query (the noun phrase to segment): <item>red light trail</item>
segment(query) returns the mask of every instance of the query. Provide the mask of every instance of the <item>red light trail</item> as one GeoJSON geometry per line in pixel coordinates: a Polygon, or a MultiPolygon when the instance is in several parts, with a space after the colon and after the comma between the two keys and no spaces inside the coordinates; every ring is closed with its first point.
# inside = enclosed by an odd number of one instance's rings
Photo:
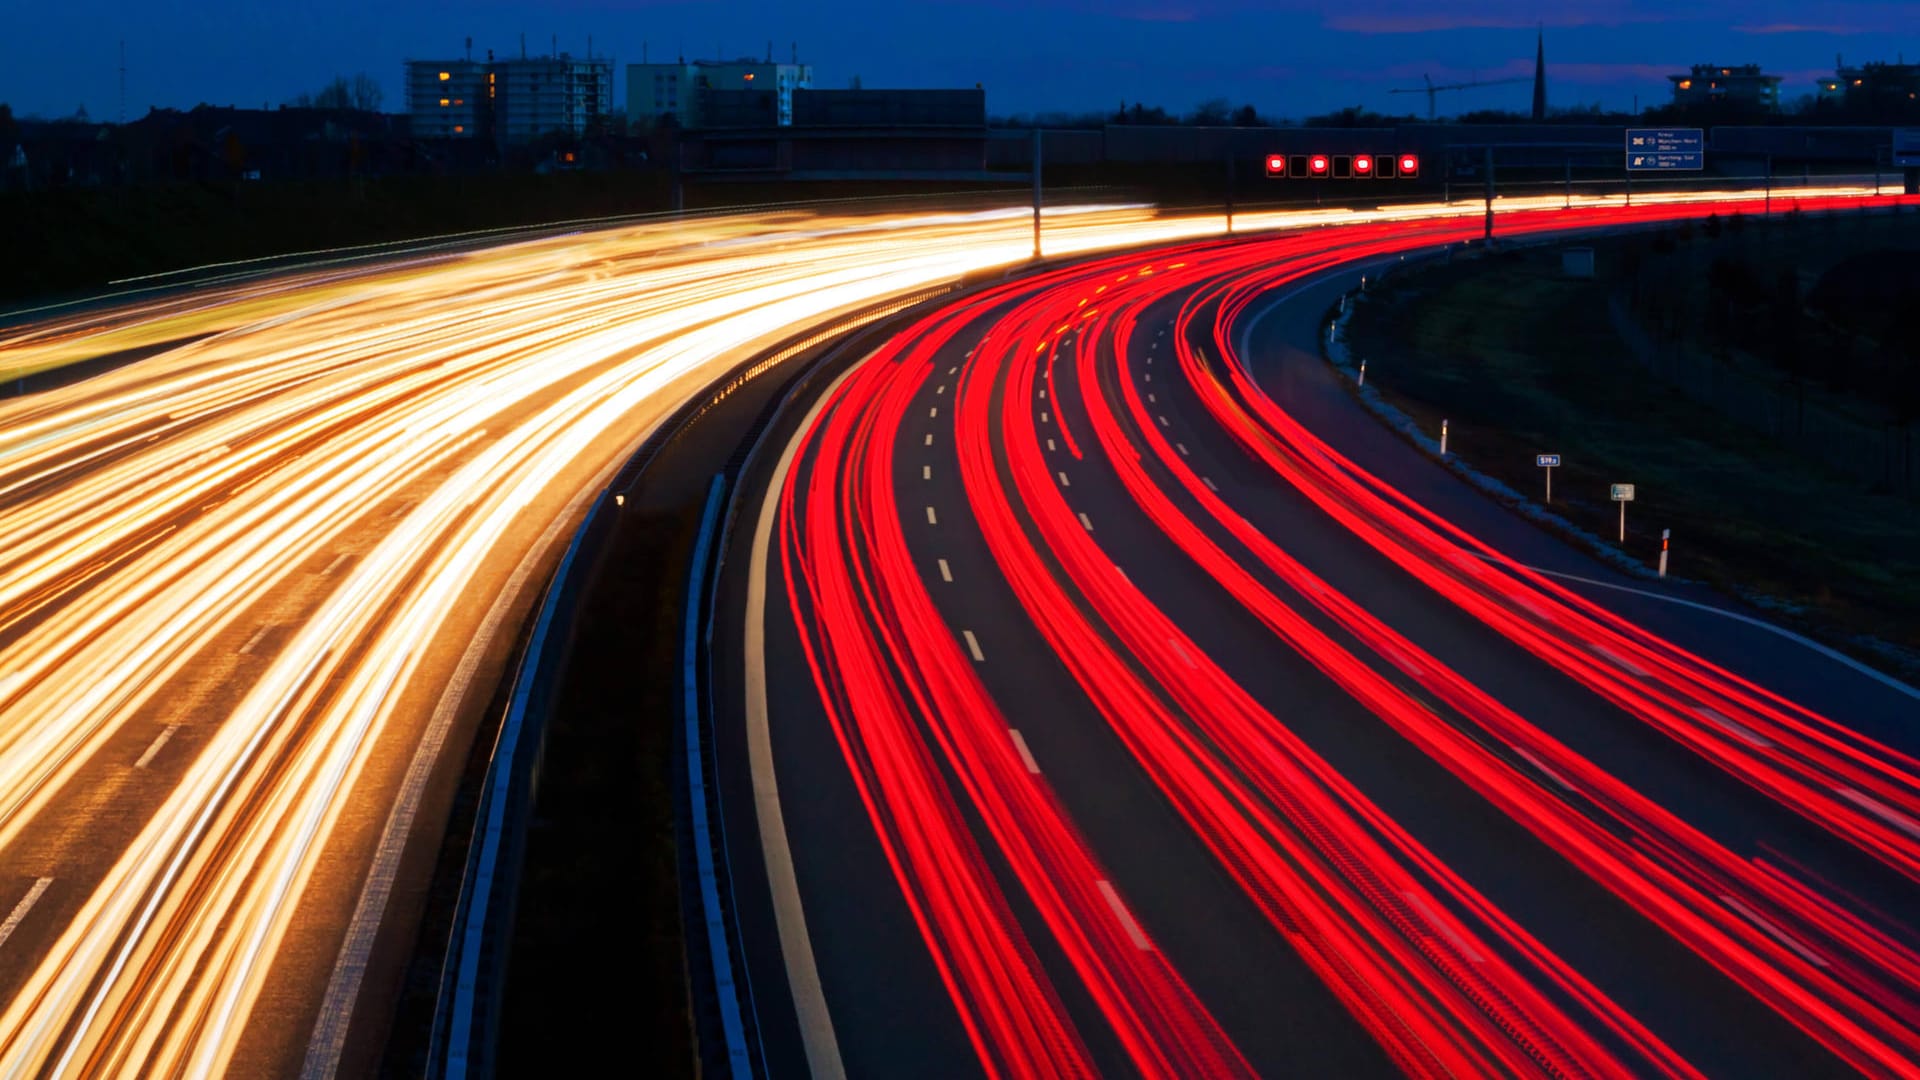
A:
{"type": "MultiPolygon", "coordinates": [[[[895,450],[944,350],[977,337],[946,400],[970,517],[1026,616],[1147,777],[1239,888],[1401,1070],[1416,1074],[1698,1075],[1656,1032],[1428,849],[1243,686],[1121,570],[1047,459],[1056,428],[1069,458],[1110,469],[1142,517],[1276,637],[1404,739],[1604,889],[1854,1069],[1913,1076],[1920,1056],[1920,954],[1910,932],[1784,860],[1746,857],[1551,736],[1310,571],[1233,509],[1176,445],[1130,346],[1154,305],[1178,300],[1166,368],[1256,465],[1446,601],[1694,755],[1906,877],[1920,881],[1920,762],[1722,669],[1511,561],[1343,457],[1259,391],[1235,340],[1261,297],[1327,267],[1473,238],[1477,227],[1437,221],[1351,227],[1231,245],[1201,244],[1085,262],[986,290],[903,331],[836,389],[782,495],[780,537],[794,619],[837,740],[895,876],[981,1060],[991,1072],[1036,1075],[1088,1069],[1085,1044],[1036,958],[988,861],[1003,859],[1135,1065],[1147,1074],[1229,1074],[1249,1067],[1206,1008],[1136,927],[1057,797],[1008,736],[1009,705],[995,700],[923,581],[904,530],[895,450]],[[1379,668],[1381,660],[1439,701],[1436,709],[1379,668]],[[1359,647],[1346,646],[1294,604],[1305,603],[1359,647]]],[[[1508,235],[1676,220],[1712,212],[1711,204],[1508,214],[1508,235]]]]}

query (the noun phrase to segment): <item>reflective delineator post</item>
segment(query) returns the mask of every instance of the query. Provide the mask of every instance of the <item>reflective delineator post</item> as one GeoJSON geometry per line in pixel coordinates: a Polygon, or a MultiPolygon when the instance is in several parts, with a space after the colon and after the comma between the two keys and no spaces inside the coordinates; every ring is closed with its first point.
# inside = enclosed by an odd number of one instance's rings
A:
{"type": "Polygon", "coordinates": [[[1359,363],[1358,376],[1357,385],[1363,387],[1366,375],[1366,360],[1362,359],[1359,363]]]}
{"type": "Polygon", "coordinates": [[[1032,177],[1033,226],[1033,259],[1041,259],[1042,175],[1042,130],[1037,127],[1033,130],[1031,171],[1032,177]]]}
{"type": "Polygon", "coordinates": [[[1440,436],[1440,454],[1444,457],[1447,453],[1448,431],[1448,421],[1444,418],[1441,423],[1440,436]]]}
{"type": "Polygon", "coordinates": [[[1658,564],[1658,576],[1663,578],[1667,576],[1669,552],[1670,529],[1663,528],[1658,564]]]}

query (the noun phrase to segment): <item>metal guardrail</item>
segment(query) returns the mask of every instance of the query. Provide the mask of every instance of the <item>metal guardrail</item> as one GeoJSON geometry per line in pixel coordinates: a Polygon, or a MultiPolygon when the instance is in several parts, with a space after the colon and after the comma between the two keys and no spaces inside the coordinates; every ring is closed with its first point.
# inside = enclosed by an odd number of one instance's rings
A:
{"type": "MultiPolygon", "coordinates": [[[[663,450],[744,385],[811,349],[955,289],[945,283],[861,309],[742,365],[681,406],[647,437],[594,502],[566,550],[543,597],[533,632],[514,672],[510,701],[486,769],[442,968],[425,1073],[436,1080],[491,1077],[529,813],[536,797],[550,711],[566,664],[586,582],[614,535],[615,512],[663,450]]],[[[685,749],[690,818],[698,822],[692,842],[699,897],[686,907],[700,911],[696,933],[705,939],[709,961],[699,972],[703,1010],[716,1014],[695,1028],[703,1034],[718,1022],[721,1052],[702,1056],[740,1076],[753,1075],[758,1054],[757,1033],[725,868],[726,844],[710,752],[711,694],[704,655],[710,651],[714,582],[733,514],[718,515],[730,475],[735,477],[786,397],[784,392],[763,410],[710,488],[690,584],[687,619],[685,749]]],[[[811,371],[795,375],[795,386],[807,382],[811,371]]]]}
{"type": "Polygon", "coordinates": [[[430,1073],[455,1080],[472,1075],[490,1076],[508,942],[518,893],[516,885],[525,851],[527,813],[536,793],[539,764],[544,755],[546,721],[554,686],[568,650],[582,579],[571,572],[585,550],[603,545],[609,529],[601,526],[609,499],[603,491],[573,537],[545,593],[531,638],[516,674],[508,709],[495,743],[476,813],[476,828],[458,898],[429,1051],[430,1073]]]}
{"type": "Polygon", "coordinates": [[[688,819],[702,923],[712,972],[712,995],[719,1020],[721,1046],[729,1075],[742,1078],[755,1075],[753,1063],[760,1056],[749,1049],[750,1035],[745,1017],[753,1014],[751,982],[743,963],[736,973],[733,944],[738,938],[737,924],[725,918],[732,905],[723,903],[722,890],[731,891],[720,876],[730,860],[716,866],[716,848],[724,849],[724,825],[716,790],[711,792],[706,778],[713,759],[710,753],[711,683],[706,660],[710,654],[713,598],[717,578],[716,537],[729,478],[723,471],[712,478],[691,558],[683,643],[683,750],[685,757],[688,819]]]}

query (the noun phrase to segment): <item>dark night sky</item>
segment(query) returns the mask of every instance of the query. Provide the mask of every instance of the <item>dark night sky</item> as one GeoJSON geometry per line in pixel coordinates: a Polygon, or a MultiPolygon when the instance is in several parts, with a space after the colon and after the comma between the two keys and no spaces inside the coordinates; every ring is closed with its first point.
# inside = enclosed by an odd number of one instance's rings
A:
{"type": "MultiPolygon", "coordinates": [[[[117,42],[126,41],[128,118],[152,106],[280,103],[339,74],[370,73],[383,82],[387,109],[402,109],[401,60],[459,55],[469,34],[476,51],[517,52],[523,30],[531,53],[546,52],[553,34],[564,52],[610,54],[621,63],[640,60],[644,41],[654,58],[764,55],[769,38],[782,59],[796,40],[820,87],[840,87],[857,74],[868,88],[985,85],[993,114],[1092,110],[1140,100],[1184,111],[1213,96],[1255,104],[1265,114],[1298,117],[1350,105],[1397,111],[1424,111],[1424,97],[1386,95],[1388,87],[1418,85],[1423,71],[1437,82],[1531,74],[1535,22],[1545,22],[1551,104],[1645,105],[1669,95],[1664,75],[1693,62],[1757,62],[1785,78],[1783,97],[1796,98],[1844,52],[1851,63],[1920,52],[1920,2],[1773,0],[1563,0],[1342,0],[846,0],[841,3],[557,0],[537,5],[496,0],[343,0],[298,6],[265,0],[6,0],[0,26],[0,98],[22,115],[66,116],[83,104],[96,120],[117,116],[117,42]]],[[[1526,108],[1530,88],[1517,84],[1440,95],[1442,112],[1476,107],[1526,108]]],[[[616,104],[624,105],[623,69],[616,104]]]]}

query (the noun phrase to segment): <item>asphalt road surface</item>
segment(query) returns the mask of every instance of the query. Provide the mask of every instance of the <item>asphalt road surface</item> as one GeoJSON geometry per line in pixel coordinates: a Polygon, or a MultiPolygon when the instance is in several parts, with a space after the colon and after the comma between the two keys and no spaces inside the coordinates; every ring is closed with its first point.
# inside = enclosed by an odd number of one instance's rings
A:
{"type": "MultiPolygon", "coordinates": [[[[375,1056],[456,771],[509,654],[516,628],[591,494],[663,417],[778,342],[832,326],[848,312],[1028,258],[1030,223],[1020,211],[754,215],[653,223],[474,250],[416,252],[378,265],[327,266],[94,305],[0,330],[0,470],[0,1075],[351,1074],[375,1056]],[[70,367],[85,378],[20,380],[70,367]]],[[[1079,208],[1052,215],[1052,241],[1069,250],[1219,231],[1218,221],[1160,219],[1140,208],[1079,208]]]]}
{"type": "MultiPolygon", "coordinates": [[[[788,422],[754,470],[723,580],[721,678],[745,698],[721,742],[729,838],[759,1026],[774,1074],[1427,1074],[1911,1075],[1920,1059],[1920,696],[1725,609],[1719,597],[1624,577],[1511,516],[1380,427],[1334,382],[1313,341],[1332,299],[1382,262],[1477,235],[1477,226],[1439,221],[1341,228],[1092,259],[970,294],[907,329],[788,422]]],[[[1602,228],[1708,212],[1699,205],[1512,215],[1504,234],[1602,228]]]]}

